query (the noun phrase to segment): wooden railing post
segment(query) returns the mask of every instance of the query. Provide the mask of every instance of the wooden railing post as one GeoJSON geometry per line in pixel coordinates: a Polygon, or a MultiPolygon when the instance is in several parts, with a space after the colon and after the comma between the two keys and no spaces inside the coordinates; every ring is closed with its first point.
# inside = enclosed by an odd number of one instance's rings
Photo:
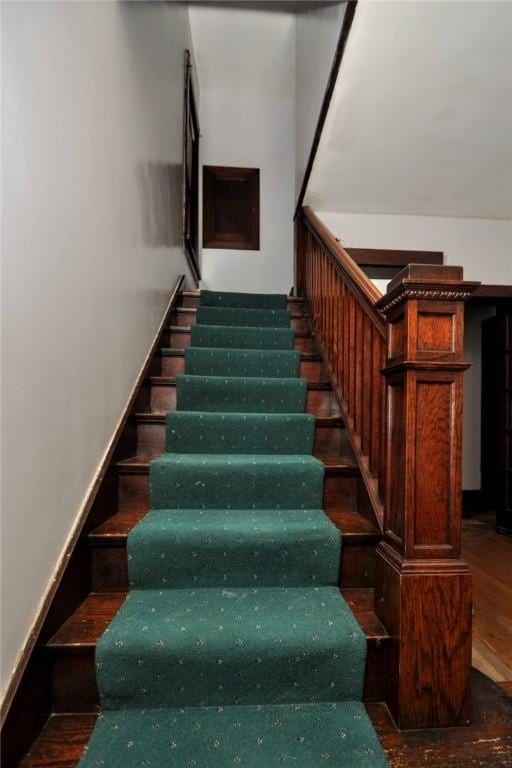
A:
{"type": "Polygon", "coordinates": [[[469,722],[472,584],[470,571],[460,557],[461,533],[462,375],[468,366],[463,360],[463,303],[478,284],[463,282],[462,267],[409,265],[392,280],[384,297],[376,305],[387,317],[386,412],[384,539],[377,549],[376,608],[391,637],[387,703],[397,724],[402,729],[461,725],[469,722]]]}

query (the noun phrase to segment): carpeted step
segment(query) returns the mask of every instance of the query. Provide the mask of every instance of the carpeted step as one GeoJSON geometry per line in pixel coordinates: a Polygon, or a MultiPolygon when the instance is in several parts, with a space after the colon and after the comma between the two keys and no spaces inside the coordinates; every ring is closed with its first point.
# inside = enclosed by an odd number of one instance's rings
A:
{"type": "Polygon", "coordinates": [[[337,768],[386,768],[387,763],[364,706],[358,702],[337,702],[331,703],[183,709],[105,711],[96,726],[94,735],[79,768],[139,768],[143,766],[158,768],[177,766],[188,768],[227,768],[231,766],[243,768],[269,768],[288,765],[294,768],[324,768],[331,765],[337,768]]]}
{"type": "Polygon", "coordinates": [[[166,451],[182,453],[218,453],[229,454],[233,453],[276,454],[312,454],[314,442],[316,419],[309,414],[259,414],[174,411],[166,415],[166,451]]]}
{"type": "Polygon", "coordinates": [[[215,377],[180,375],[176,377],[177,395],[177,410],[194,411],[259,413],[301,413],[305,411],[307,392],[307,379],[285,378],[226,377],[220,376],[215,377]]]}
{"type": "Polygon", "coordinates": [[[133,590],[99,641],[96,650],[97,674],[103,708],[185,707],[344,701],[361,699],[367,640],[337,587],[299,588],[228,588],[190,589],[133,590]]]}
{"type": "Polygon", "coordinates": [[[262,455],[180,454],[166,453],[150,463],[150,505],[152,509],[317,509],[322,508],[324,469],[324,464],[311,456],[295,455],[262,455]]]}
{"type": "Polygon", "coordinates": [[[196,324],[191,327],[191,346],[196,347],[250,349],[279,349],[290,350],[294,348],[295,331],[290,328],[248,327],[239,326],[205,325],[196,324]]]}
{"type": "Polygon", "coordinates": [[[270,327],[283,327],[288,328],[290,325],[290,313],[286,310],[280,310],[212,307],[208,306],[200,306],[197,310],[197,323],[207,325],[216,325],[270,327]]]}
{"type": "Polygon", "coordinates": [[[305,510],[226,510],[220,509],[188,510],[152,510],[130,533],[128,539],[129,574],[130,588],[153,588],[275,586],[310,586],[337,585],[339,577],[341,538],[339,532],[321,509],[305,510]]]}
{"type": "Polygon", "coordinates": [[[236,349],[202,348],[189,347],[185,351],[185,374],[211,376],[221,376],[288,378],[299,376],[300,360],[300,353],[289,350],[252,350],[236,349]]]}
{"type": "Polygon", "coordinates": [[[200,306],[226,307],[235,308],[281,309],[286,309],[287,301],[287,296],[282,294],[243,293],[237,292],[223,292],[206,290],[202,289],[200,295],[200,306]]]}

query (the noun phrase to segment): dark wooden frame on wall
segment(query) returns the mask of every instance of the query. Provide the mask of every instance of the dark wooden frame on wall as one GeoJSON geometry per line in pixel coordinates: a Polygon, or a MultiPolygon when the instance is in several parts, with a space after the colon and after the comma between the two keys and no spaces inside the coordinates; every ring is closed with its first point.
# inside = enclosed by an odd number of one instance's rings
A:
{"type": "Polygon", "coordinates": [[[183,144],[182,206],[183,210],[183,247],[194,278],[198,282],[201,278],[199,259],[199,152],[200,130],[192,76],[191,51],[185,50],[184,73],[183,144]]]}
{"type": "Polygon", "coordinates": [[[260,169],[219,166],[203,166],[203,247],[217,249],[260,250],[260,169]],[[245,199],[245,208],[239,204],[245,199]]]}

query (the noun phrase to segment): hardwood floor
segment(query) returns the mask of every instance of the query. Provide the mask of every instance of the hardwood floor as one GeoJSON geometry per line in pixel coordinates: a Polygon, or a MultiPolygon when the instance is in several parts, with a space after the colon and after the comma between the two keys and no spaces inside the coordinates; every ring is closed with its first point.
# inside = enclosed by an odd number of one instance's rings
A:
{"type": "Polygon", "coordinates": [[[485,513],[463,520],[463,556],[473,573],[474,585],[473,649],[473,666],[497,682],[512,681],[512,538],[495,533],[495,517],[491,514],[485,513]]]}
{"type": "Polygon", "coordinates": [[[385,751],[391,768],[512,768],[512,700],[503,689],[473,669],[472,680],[471,724],[466,727],[407,731],[399,732],[393,727],[386,707],[382,704],[368,704],[367,708],[385,751]]]}

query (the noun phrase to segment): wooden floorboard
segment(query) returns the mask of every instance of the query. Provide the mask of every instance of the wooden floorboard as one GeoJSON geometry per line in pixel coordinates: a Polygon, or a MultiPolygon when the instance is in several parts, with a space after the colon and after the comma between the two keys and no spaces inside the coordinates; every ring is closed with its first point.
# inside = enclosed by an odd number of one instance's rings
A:
{"type": "Polygon", "coordinates": [[[512,680],[512,538],[496,533],[494,515],[482,514],[463,521],[463,556],[473,573],[474,587],[473,644],[473,664],[492,679],[496,681],[512,680]]]}
{"type": "Polygon", "coordinates": [[[474,669],[472,675],[472,702],[471,725],[466,727],[399,732],[395,730],[387,709],[383,704],[368,704],[367,708],[388,757],[390,768],[512,768],[512,701],[500,687],[474,669]]]}

